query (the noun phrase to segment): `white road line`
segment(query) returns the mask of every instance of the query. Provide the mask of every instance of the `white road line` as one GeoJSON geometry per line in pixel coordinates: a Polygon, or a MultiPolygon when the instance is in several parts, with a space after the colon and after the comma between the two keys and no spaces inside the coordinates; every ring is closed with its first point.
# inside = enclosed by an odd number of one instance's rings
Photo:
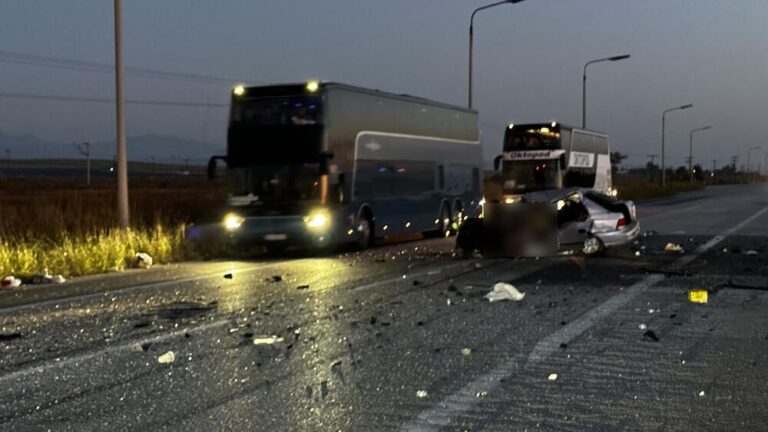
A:
{"type": "Polygon", "coordinates": [[[139,290],[161,288],[178,284],[216,278],[222,278],[224,274],[229,273],[234,275],[252,272],[271,268],[286,263],[282,262],[259,266],[252,268],[233,270],[229,271],[225,270],[209,274],[159,282],[154,282],[117,289],[55,299],[48,300],[8,307],[0,308],[0,314],[11,313],[33,308],[66,304],[103,297],[108,297],[114,294],[122,294],[139,290]]]}
{"type": "MultiPolygon", "coordinates": [[[[455,418],[473,408],[478,402],[477,394],[482,391],[489,393],[498,388],[502,379],[509,377],[522,367],[527,367],[543,360],[558,349],[560,344],[568,342],[579,336],[601,320],[625,305],[645,290],[665,279],[664,275],[652,274],[626,289],[623,293],[615,295],[569,324],[539,341],[527,357],[527,361],[523,364],[524,356],[520,355],[511,358],[498,367],[474,380],[458,391],[421,413],[412,421],[404,425],[400,430],[409,432],[436,431],[450,424],[455,418]]],[[[673,266],[681,267],[689,263],[718,244],[727,237],[766,213],[768,206],[743,221],[711,239],[690,254],[679,259],[673,266]]]]}
{"type": "Polygon", "coordinates": [[[0,376],[0,384],[4,383],[11,380],[23,378],[29,375],[37,373],[41,373],[51,369],[75,364],[113,353],[130,352],[137,346],[147,343],[158,343],[183,336],[186,333],[193,334],[221,327],[232,322],[229,318],[210,322],[196,327],[191,327],[178,330],[164,334],[137,340],[134,340],[117,345],[109,346],[100,350],[84,353],[56,361],[50,361],[36,366],[28,367],[0,376]]]}

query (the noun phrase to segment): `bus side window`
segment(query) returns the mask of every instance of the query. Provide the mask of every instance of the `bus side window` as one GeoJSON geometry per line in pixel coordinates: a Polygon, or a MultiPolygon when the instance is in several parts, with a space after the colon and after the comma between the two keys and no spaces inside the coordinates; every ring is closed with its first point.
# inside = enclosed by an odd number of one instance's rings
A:
{"type": "Polygon", "coordinates": [[[445,189],[445,174],[444,165],[438,165],[438,190],[440,191],[444,191],[445,189]]]}

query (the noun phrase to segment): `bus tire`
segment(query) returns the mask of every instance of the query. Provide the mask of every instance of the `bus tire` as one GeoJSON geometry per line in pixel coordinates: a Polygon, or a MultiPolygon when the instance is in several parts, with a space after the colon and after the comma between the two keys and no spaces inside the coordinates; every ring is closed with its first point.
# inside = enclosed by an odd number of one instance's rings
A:
{"type": "Polygon", "coordinates": [[[358,237],[355,243],[356,248],[360,250],[365,250],[372,246],[374,234],[372,218],[368,212],[363,212],[360,217],[357,227],[358,233],[358,237]]]}

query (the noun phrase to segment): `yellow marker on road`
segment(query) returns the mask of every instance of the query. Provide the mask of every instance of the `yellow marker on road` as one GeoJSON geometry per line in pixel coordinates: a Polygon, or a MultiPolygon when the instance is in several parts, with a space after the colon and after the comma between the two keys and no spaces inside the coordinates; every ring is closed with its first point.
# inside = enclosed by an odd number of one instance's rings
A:
{"type": "Polygon", "coordinates": [[[688,300],[693,303],[697,303],[704,304],[708,302],[708,291],[701,289],[699,290],[689,290],[688,295],[688,300]]]}

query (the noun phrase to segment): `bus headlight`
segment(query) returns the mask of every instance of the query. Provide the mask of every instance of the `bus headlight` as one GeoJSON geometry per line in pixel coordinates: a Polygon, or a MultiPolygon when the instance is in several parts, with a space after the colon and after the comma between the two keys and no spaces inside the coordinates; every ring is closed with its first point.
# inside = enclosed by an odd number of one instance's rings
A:
{"type": "Polygon", "coordinates": [[[608,195],[612,197],[617,197],[618,195],[618,191],[616,188],[612,187],[608,189],[608,195]]]}
{"type": "Polygon", "coordinates": [[[224,217],[223,224],[224,228],[228,231],[234,231],[240,228],[246,219],[235,213],[229,213],[224,217]]]}
{"type": "Polygon", "coordinates": [[[319,209],[310,213],[304,220],[307,227],[312,230],[325,230],[329,227],[330,223],[330,215],[328,211],[324,209],[319,209]]]}

